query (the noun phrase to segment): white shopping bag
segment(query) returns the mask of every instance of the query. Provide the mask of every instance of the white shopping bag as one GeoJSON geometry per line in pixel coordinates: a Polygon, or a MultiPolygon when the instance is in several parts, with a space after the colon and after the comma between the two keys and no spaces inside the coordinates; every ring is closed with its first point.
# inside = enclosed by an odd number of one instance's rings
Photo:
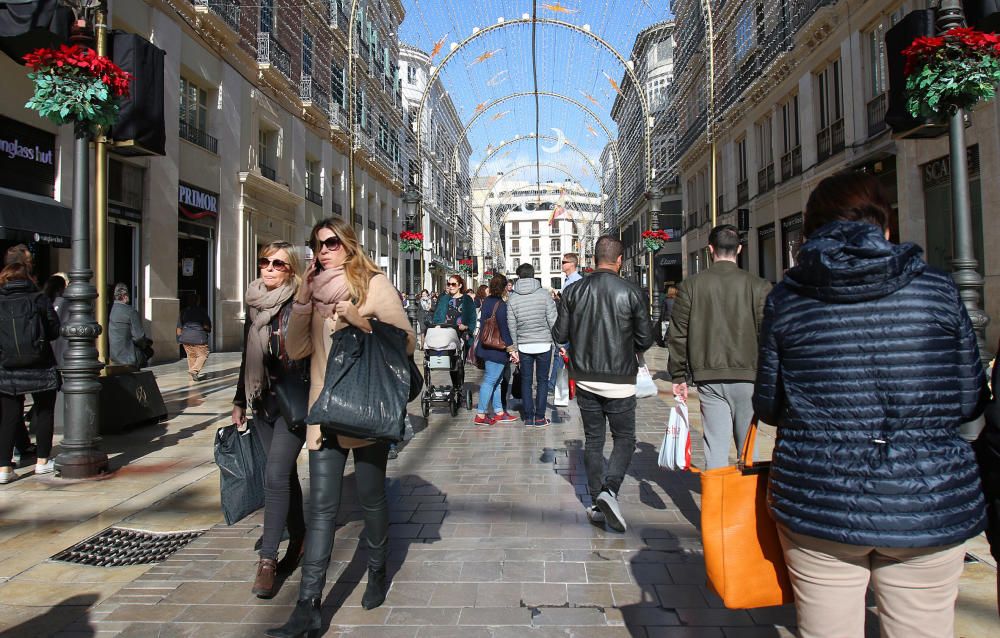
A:
{"type": "Polygon", "coordinates": [[[688,409],[685,403],[677,401],[670,414],[658,457],[658,464],[661,469],[670,470],[689,470],[691,465],[691,445],[688,415],[688,409]]]}
{"type": "Polygon", "coordinates": [[[557,407],[565,407],[569,405],[569,387],[568,370],[563,366],[557,374],[553,403],[557,407]]]}
{"type": "Polygon", "coordinates": [[[647,366],[641,363],[638,370],[636,384],[636,399],[646,398],[657,396],[658,390],[647,366]]]}
{"type": "Polygon", "coordinates": [[[405,425],[404,430],[403,441],[407,441],[411,440],[415,436],[415,432],[412,425],[409,414],[405,415],[405,425]]]}

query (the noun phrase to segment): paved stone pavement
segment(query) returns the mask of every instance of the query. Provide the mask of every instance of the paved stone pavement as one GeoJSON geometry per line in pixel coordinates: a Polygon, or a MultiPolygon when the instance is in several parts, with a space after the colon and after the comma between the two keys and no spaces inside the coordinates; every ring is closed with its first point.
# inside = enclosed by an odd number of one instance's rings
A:
{"type": "MultiPolygon", "coordinates": [[[[364,551],[357,551],[362,526],[351,467],[323,604],[328,636],[415,637],[745,637],[794,635],[794,612],[790,607],[745,611],[726,610],[706,586],[698,529],[700,496],[697,476],[659,471],[655,460],[670,397],[662,396],[638,402],[636,454],[620,495],[630,529],[623,535],[588,524],[582,507],[589,501],[582,458],[583,432],[575,405],[552,411],[553,424],[542,430],[525,430],[519,423],[476,428],[465,410],[454,418],[440,407],[424,422],[415,403],[410,409],[417,435],[390,464],[388,488],[391,514],[390,593],[383,607],[368,612],[359,606],[365,578],[364,551]]],[[[174,416],[170,423],[107,439],[117,473],[109,480],[83,483],[26,477],[0,493],[0,624],[4,636],[255,636],[287,619],[296,598],[299,573],[295,571],[272,600],[258,600],[249,591],[257,560],[252,547],[261,531],[261,512],[229,528],[220,521],[217,474],[210,456],[215,427],[226,423],[238,360],[235,355],[212,355],[210,381],[188,386],[181,363],[158,367],[157,374],[174,416]],[[47,556],[112,524],[151,530],[209,529],[203,536],[158,565],[123,568],[84,567],[48,561],[47,556]]],[[[967,567],[959,603],[958,636],[996,636],[995,566],[976,562],[967,567]]],[[[666,366],[662,350],[655,349],[648,358],[662,391],[669,389],[660,372],[666,366]]],[[[300,475],[307,477],[306,454],[300,455],[300,475]]],[[[769,452],[770,432],[763,433],[762,453],[769,452]]],[[[692,401],[693,427],[698,430],[697,403],[692,401]]],[[[474,385],[480,374],[473,370],[468,376],[474,385]]],[[[700,446],[695,435],[695,458],[700,459],[700,446]]]]}

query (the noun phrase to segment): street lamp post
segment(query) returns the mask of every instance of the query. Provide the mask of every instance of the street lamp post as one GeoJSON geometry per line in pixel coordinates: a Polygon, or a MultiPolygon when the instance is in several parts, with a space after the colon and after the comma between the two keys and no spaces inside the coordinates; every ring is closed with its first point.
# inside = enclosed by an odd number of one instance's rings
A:
{"type": "MultiPolygon", "coordinates": [[[[976,269],[978,264],[974,253],[973,228],[968,177],[968,163],[965,139],[964,109],[956,109],[949,117],[949,131],[954,239],[953,277],[959,289],[959,293],[973,324],[981,357],[985,364],[990,358],[985,339],[985,331],[990,319],[980,306],[980,291],[984,283],[983,279],[976,269]]],[[[966,25],[961,0],[942,0],[937,15],[937,26],[940,33],[966,25]]]]}
{"type": "MultiPolygon", "coordinates": [[[[648,194],[650,205],[649,209],[650,213],[651,230],[659,230],[659,216],[661,209],[663,196],[663,192],[654,186],[648,194]]],[[[654,264],[655,256],[654,251],[649,251],[649,257],[648,279],[649,291],[650,315],[655,321],[657,313],[656,297],[658,292],[655,288],[655,273],[654,264]]]]}
{"type": "MultiPolygon", "coordinates": [[[[403,201],[406,208],[406,214],[407,224],[410,229],[416,228],[416,231],[422,233],[421,196],[419,191],[412,183],[404,192],[403,197],[403,201]]],[[[420,270],[415,273],[413,267],[413,258],[412,251],[410,254],[411,270],[411,274],[415,280],[413,290],[419,290],[423,288],[423,249],[421,245],[420,254],[420,270]]]]}
{"type": "MultiPolygon", "coordinates": [[[[73,198],[72,217],[72,257],[65,296],[69,313],[68,321],[61,326],[61,336],[68,341],[63,365],[60,369],[63,381],[62,388],[64,395],[64,437],[61,443],[61,452],[55,460],[56,470],[62,478],[74,479],[94,477],[108,470],[108,456],[98,449],[99,397],[101,386],[97,378],[103,365],[98,359],[96,340],[103,330],[95,320],[93,300],[98,296],[92,281],[90,238],[90,134],[78,127],[74,143],[73,198]]],[[[88,45],[91,41],[88,27],[78,24],[74,29],[73,42],[88,45]]]]}

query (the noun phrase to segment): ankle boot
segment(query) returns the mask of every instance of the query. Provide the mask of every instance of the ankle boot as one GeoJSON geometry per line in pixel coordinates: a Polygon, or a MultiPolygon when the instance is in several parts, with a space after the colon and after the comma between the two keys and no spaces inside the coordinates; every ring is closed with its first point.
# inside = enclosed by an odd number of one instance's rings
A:
{"type": "Polygon", "coordinates": [[[370,610],[381,606],[386,597],[388,588],[386,581],[386,562],[388,551],[388,539],[384,537],[378,545],[368,542],[368,579],[366,589],[362,599],[362,605],[365,609],[370,610]]]}
{"type": "Polygon", "coordinates": [[[259,561],[255,580],[252,589],[252,593],[260,598],[271,598],[274,593],[275,576],[277,569],[277,560],[269,558],[261,558],[259,561]]]}
{"type": "Polygon", "coordinates": [[[265,635],[274,638],[294,638],[319,636],[321,632],[322,620],[320,609],[320,597],[310,599],[299,600],[288,621],[283,626],[266,630],[265,635]]]}
{"type": "Polygon", "coordinates": [[[305,546],[304,547],[305,537],[304,536],[296,538],[293,537],[290,541],[285,554],[282,559],[278,562],[277,568],[279,573],[286,574],[293,572],[300,562],[304,554],[305,546]]]}

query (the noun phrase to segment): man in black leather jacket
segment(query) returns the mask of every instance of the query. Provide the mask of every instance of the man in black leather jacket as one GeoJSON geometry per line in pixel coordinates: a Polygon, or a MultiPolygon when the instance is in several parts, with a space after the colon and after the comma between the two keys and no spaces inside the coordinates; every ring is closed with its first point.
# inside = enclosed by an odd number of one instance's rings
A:
{"type": "Polygon", "coordinates": [[[612,529],[624,533],[626,526],[617,498],[618,491],[626,473],[635,448],[635,385],[638,366],[636,355],[649,349],[654,342],[645,296],[638,287],[618,276],[622,263],[623,243],[610,235],[598,238],[595,249],[596,271],[565,290],[557,321],[552,331],[555,343],[569,343],[570,375],[576,382],[578,406],[581,412],[586,438],[584,459],[588,478],[588,488],[594,503],[586,512],[593,523],[607,522],[612,529]],[[613,448],[605,475],[603,450],[606,437],[606,420],[612,433],[613,448]]]}

